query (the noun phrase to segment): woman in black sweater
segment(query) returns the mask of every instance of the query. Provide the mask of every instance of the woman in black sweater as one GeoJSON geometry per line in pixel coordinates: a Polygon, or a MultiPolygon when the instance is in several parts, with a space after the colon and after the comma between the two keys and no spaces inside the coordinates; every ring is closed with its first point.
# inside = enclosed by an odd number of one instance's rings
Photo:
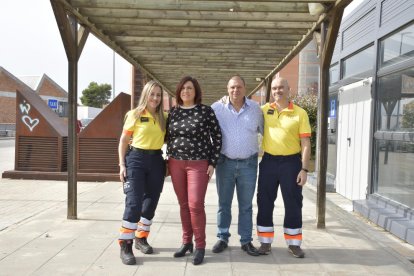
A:
{"type": "Polygon", "coordinates": [[[181,221],[183,232],[183,245],[174,255],[174,257],[183,257],[187,251],[193,252],[193,234],[195,239],[196,249],[193,259],[193,264],[197,265],[203,262],[205,252],[206,240],[205,230],[206,226],[206,218],[204,206],[204,201],[208,183],[213,173],[221,148],[221,132],[219,124],[211,107],[201,104],[201,89],[196,79],[188,76],[183,78],[177,86],[176,93],[177,106],[171,109],[167,121],[167,153],[169,157],[168,164],[175,192],[179,201],[181,221]]]}

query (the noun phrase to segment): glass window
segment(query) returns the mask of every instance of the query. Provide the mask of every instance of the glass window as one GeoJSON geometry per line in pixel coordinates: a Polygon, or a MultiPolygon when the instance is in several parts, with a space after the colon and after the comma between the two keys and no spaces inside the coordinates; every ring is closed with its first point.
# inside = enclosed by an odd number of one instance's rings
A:
{"type": "Polygon", "coordinates": [[[373,46],[370,47],[355,54],[345,59],[342,63],[343,78],[346,78],[373,69],[375,55],[373,46]]]}
{"type": "Polygon", "coordinates": [[[379,78],[377,96],[379,108],[379,114],[377,118],[377,129],[374,135],[376,142],[375,152],[376,160],[376,180],[375,191],[384,196],[408,206],[414,209],[414,101],[414,67],[379,78]]]}
{"type": "Polygon", "coordinates": [[[333,65],[332,65],[329,70],[329,84],[331,85],[337,83],[339,80],[340,75],[339,68],[339,64],[337,63],[333,65]]]}
{"type": "Polygon", "coordinates": [[[407,57],[414,56],[414,25],[411,25],[399,31],[384,39],[380,43],[380,67],[392,64],[397,63],[403,60],[407,57]]]}
{"type": "Polygon", "coordinates": [[[381,140],[377,140],[376,144],[378,160],[378,182],[377,193],[414,209],[414,143],[412,142],[399,141],[381,140]]]}
{"type": "Polygon", "coordinates": [[[378,128],[380,130],[404,130],[409,129],[413,130],[414,121],[414,67],[401,72],[385,76],[379,79],[378,92],[378,98],[380,106],[380,114],[378,128]]]}

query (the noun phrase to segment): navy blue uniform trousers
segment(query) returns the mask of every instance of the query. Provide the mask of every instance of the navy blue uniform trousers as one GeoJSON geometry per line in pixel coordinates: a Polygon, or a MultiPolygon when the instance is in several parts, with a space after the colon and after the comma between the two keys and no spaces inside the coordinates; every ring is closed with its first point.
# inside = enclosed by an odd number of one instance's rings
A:
{"type": "Polygon", "coordinates": [[[123,187],[126,195],[124,216],[123,214],[123,220],[132,223],[137,223],[141,216],[150,221],[153,217],[163,188],[165,173],[165,163],[161,153],[157,154],[149,154],[137,151],[129,151],[126,156],[127,177],[123,187]]]}
{"type": "Polygon", "coordinates": [[[259,166],[259,174],[257,200],[258,210],[257,221],[259,240],[262,242],[273,242],[273,219],[274,203],[277,197],[278,189],[280,185],[285,209],[284,224],[285,238],[290,239],[289,235],[298,240],[294,243],[299,243],[301,239],[302,217],[302,203],[303,199],[302,192],[302,187],[297,184],[297,177],[302,167],[301,156],[300,154],[285,156],[275,156],[265,153],[259,166]]]}

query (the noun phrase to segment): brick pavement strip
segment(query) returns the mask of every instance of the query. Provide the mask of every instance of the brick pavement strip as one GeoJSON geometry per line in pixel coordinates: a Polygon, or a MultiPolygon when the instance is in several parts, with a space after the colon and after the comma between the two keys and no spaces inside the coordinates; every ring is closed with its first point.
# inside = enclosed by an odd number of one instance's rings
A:
{"type": "MultiPolygon", "coordinates": [[[[216,224],[217,196],[214,181],[209,185],[206,198],[207,228],[207,246],[205,263],[200,266],[192,266],[190,254],[184,258],[173,258],[172,254],[181,242],[181,228],[178,204],[169,178],[167,178],[149,239],[155,250],[154,255],[144,255],[136,250],[137,266],[123,266],[119,258],[119,247],[117,243],[117,236],[124,205],[124,198],[120,184],[115,182],[97,183],[78,183],[78,220],[66,220],[66,201],[67,183],[58,181],[0,180],[0,244],[0,275],[171,275],[256,275],[260,274],[273,275],[414,275],[414,266],[408,259],[414,259],[414,247],[400,240],[349,211],[350,202],[335,194],[328,194],[326,219],[327,229],[319,229],[315,228],[315,192],[313,187],[304,188],[303,226],[305,259],[293,259],[287,251],[283,236],[283,205],[279,196],[276,205],[274,217],[275,227],[275,239],[270,256],[251,257],[240,250],[237,232],[237,198],[233,203],[233,218],[231,230],[233,234],[227,250],[220,254],[211,253],[211,249],[216,240],[216,224]]],[[[253,243],[258,245],[257,238],[253,232],[254,239],[253,243]]],[[[254,203],[254,218],[258,208],[254,203]]]]}

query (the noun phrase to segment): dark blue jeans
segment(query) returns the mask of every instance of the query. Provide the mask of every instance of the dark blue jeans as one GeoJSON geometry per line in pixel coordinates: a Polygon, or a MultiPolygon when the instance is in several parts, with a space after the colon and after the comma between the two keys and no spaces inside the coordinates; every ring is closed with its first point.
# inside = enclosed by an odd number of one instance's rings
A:
{"type": "Polygon", "coordinates": [[[252,241],[252,232],[253,228],[252,219],[252,201],[255,191],[257,176],[257,169],[258,156],[257,154],[245,159],[230,159],[221,154],[216,167],[216,181],[219,200],[219,209],[217,215],[217,222],[218,230],[217,237],[227,243],[230,236],[229,230],[232,218],[231,211],[231,206],[235,188],[236,188],[239,209],[238,224],[238,233],[240,236],[240,242],[242,245],[252,241]]]}

